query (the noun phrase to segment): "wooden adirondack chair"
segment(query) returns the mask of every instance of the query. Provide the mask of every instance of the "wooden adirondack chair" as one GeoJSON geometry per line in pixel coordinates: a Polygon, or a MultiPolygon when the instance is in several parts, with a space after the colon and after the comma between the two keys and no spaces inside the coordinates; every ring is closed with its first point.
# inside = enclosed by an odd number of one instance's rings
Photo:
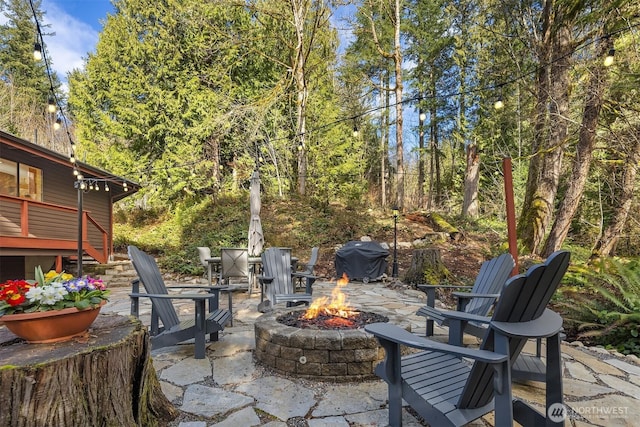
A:
{"type": "Polygon", "coordinates": [[[319,255],[319,247],[312,247],[311,254],[309,260],[307,264],[297,264],[298,271],[292,271],[292,277],[297,286],[302,287],[302,283],[305,282],[305,292],[312,295],[312,286],[316,279],[314,271],[315,266],[317,262],[319,255]]]}
{"type": "MultiPolygon", "coordinates": [[[[563,403],[560,345],[561,317],[546,307],[568,267],[570,255],[567,251],[558,251],[551,255],[545,263],[533,266],[523,275],[516,276],[508,280],[501,293],[480,348],[476,350],[433,341],[413,334],[397,326],[386,323],[377,323],[366,326],[365,330],[376,336],[387,353],[385,359],[376,369],[376,374],[388,383],[389,401],[389,424],[394,427],[402,425],[402,405],[403,399],[432,426],[458,426],[466,424],[495,409],[495,426],[511,426],[514,420],[524,426],[565,425],[559,411],[564,411],[563,403]],[[526,403],[512,398],[511,377],[511,361],[517,358],[525,342],[528,338],[547,338],[546,395],[546,411],[543,415],[526,403]],[[401,346],[415,347],[424,351],[401,357],[401,346]],[[546,417],[551,407],[553,417],[546,417]],[[464,359],[474,360],[470,366],[464,359]]],[[[472,320],[484,321],[481,317],[461,312],[451,311],[452,317],[462,323],[472,320]]]]}
{"type": "Polygon", "coordinates": [[[310,293],[295,293],[292,278],[291,258],[290,251],[273,247],[265,250],[262,255],[262,260],[263,274],[258,277],[261,287],[261,301],[258,307],[259,311],[264,312],[272,309],[274,305],[282,302],[286,302],[288,307],[302,303],[306,305],[310,304],[312,297],[310,293]]]}
{"type": "MultiPolygon", "coordinates": [[[[509,277],[515,265],[513,258],[508,252],[493,259],[483,262],[473,286],[469,292],[454,292],[453,294],[457,299],[457,310],[481,316],[487,316],[491,308],[498,297],[501,289],[509,277]]],[[[447,319],[442,315],[442,311],[435,307],[435,289],[464,289],[464,286],[436,285],[418,285],[418,288],[427,294],[427,304],[419,309],[416,314],[426,317],[426,336],[433,336],[434,321],[440,325],[446,325],[447,319]]],[[[465,328],[465,332],[478,337],[483,337],[487,325],[480,325],[470,321],[465,328]]]]}
{"type": "Polygon", "coordinates": [[[133,246],[128,246],[128,255],[138,275],[138,279],[132,281],[131,306],[131,314],[137,317],[139,312],[139,298],[150,298],[152,303],[151,323],[150,327],[151,343],[153,348],[159,348],[176,344],[189,339],[195,339],[195,359],[205,358],[205,344],[206,334],[210,334],[210,341],[218,341],[218,332],[222,331],[231,318],[229,310],[218,308],[219,292],[225,287],[219,286],[184,286],[166,287],[161,273],[154,258],[133,246]],[[190,299],[194,301],[195,307],[195,313],[192,319],[181,321],[178,316],[172,303],[171,299],[190,299]],[[204,289],[208,293],[169,294],[167,289],[186,289],[204,289]],[[139,293],[139,285],[141,281],[147,293],[139,293]],[[206,312],[206,302],[209,302],[209,313],[206,312]]]}

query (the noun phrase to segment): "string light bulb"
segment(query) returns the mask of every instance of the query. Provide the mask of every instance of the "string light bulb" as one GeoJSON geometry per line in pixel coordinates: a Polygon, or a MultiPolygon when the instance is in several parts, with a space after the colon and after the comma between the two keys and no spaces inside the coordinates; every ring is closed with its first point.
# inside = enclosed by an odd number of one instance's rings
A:
{"type": "Polygon", "coordinates": [[[109,192],[110,190],[110,189],[107,182],[105,182],[105,186],[104,188],[105,192],[109,192]]]}
{"type": "Polygon", "coordinates": [[[494,109],[499,110],[503,108],[504,108],[504,103],[501,97],[497,99],[494,104],[494,109]]]}
{"type": "Polygon", "coordinates": [[[69,159],[69,160],[71,163],[75,163],[76,161],[76,159],[73,153],[72,153],[69,159]]]}
{"type": "Polygon", "coordinates": [[[603,62],[603,65],[606,67],[613,65],[614,61],[615,49],[611,48],[608,52],[608,53],[603,62]]]}
{"type": "Polygon", "coordinates": [[[60,117],[58,117],[54,123],[53,126],[54,130],[56,130],[56,131],[60,129],[62,125],[62,121],[60,117]]]}
{"type": "Polygon", "coordinates": [[[41,43],[36,42],[34,43],[34,47],[33,56],[35,61],[39,61],[42,60],[42,48],[40,44],[41,43]]]}
{"type": "Polygon", "coordinates": [[[47,109],[49,113],[55,113],[57,109],[56,104],[55,106],[55,101],[53,96],[50,96],[48,100],[48,104],[47,109]]]}
{"type": "Polygon", "coordinates": [[[79,171],[78,170],[74,168],[73,173],[74,176],[78,176],[79,175],[79,171]]]}
{"type": "Polygon", "coordinates": [[[357,138],[359,135],[359,131],[357,127],[358,126],[354,126],[353,131],[353,136],[357,138]]]}
{"type": "Polygon", "coordinates": [[[423,112],[422,111],[419,115],[419,119],[422,123],[423,122],[426,120],[426,114],[423,112]]]}

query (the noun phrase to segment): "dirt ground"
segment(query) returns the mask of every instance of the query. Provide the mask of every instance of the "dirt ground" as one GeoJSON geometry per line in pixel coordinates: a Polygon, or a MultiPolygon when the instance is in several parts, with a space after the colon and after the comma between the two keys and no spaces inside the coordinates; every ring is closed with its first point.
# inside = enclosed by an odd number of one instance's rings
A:
{"type": "MultiPolygon", "coordinates": [[[[498,252],[498,248],[504,239],[497,233],[487,233],[478,235],[462,231],[455,239],[450,237],[449,234],[436,232],[421,216],[411,215],[406,215],[398,220],[398,246],[397,253],[399,277],[400,281],[411,266],[412,255],[415,248],[410,244],[417,240],[422,240],[421,247],[439,248],[443,264],[451,274],[451,280],[459,281],[463,284],[472,284],[482,262],[494,256],[498,252]]],[[[329,279],[335,278],[335,268],[334,263],[337,248],[322,248],[315,271],[317,275],[329,279]]],[[[389,246],[390,255],[387,259],[388,263],[388,273],[390,277],[393,259],[393,230],[383,236],[371,236],[372,239],[381,242],[386,242],[389,246]]]]}

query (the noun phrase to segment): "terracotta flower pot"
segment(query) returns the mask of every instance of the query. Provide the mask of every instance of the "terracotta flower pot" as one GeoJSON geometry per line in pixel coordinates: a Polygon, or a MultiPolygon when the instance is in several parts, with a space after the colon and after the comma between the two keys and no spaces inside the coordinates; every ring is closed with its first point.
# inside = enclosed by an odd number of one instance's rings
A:
{"type": "Polygon", "coordinates": [[[86,332],[98,315],[102,306],[107,302],[103,300],[98,307],[79,310],[73,307],[64,309],[42,312],[7,314],[0,317],[0,319],[10,331],[19,337],[24,339],[30,343],[46,343],[59,342],[69,340],[86,332]]]}

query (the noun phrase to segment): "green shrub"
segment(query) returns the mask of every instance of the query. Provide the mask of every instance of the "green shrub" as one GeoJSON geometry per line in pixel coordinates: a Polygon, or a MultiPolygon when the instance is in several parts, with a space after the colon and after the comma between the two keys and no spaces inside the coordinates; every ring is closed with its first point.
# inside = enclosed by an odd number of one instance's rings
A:
{"type": "Polygon", "coordinates": [[[640,340],[638,329],[640,322],[640,266],[637,261],[626,262],[616,259],[605,259],[583,267],[575,268],[567,275],[569,284],[561,288],[557,304],[563,312],[566,326],[570,333],[575,333],[576,337],[590,344],[596,344],[617,350],[624,354],[632,354],[640,355],[640,340]]]}

